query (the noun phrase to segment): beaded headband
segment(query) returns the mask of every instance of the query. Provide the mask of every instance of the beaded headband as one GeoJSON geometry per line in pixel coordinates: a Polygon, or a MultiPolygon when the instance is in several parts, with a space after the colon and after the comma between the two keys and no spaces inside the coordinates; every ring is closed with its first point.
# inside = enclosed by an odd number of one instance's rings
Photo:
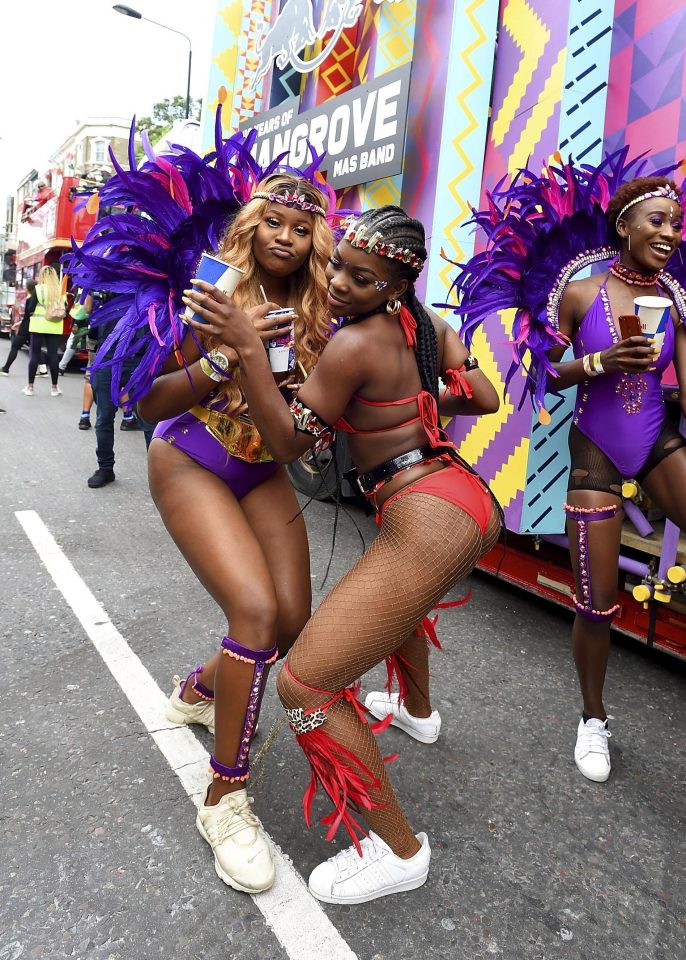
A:
{"type": "Polygon", "coordinates": [[[680,194],[676,192],[670,185],[665,185],[653,191],[647,192],[639,196],[632,200],[623,207],[617,217],[615,222],[619,222],[627,211],[634,205],[652,198],[663,197],[679,203],[681,199],[680,194]]]}
{"type": "Polygon", "coordinates": [[[401,261],[419,272],[422,270],[425,261],[408,248],[402,248],[391,243],[385,243],[382,232],[376,231],[371,237],[367,236],[368,229],[363,226],[358,226],[358,221],[351,217],[344,223],[347,228],[343,238],[356,248],[361,249],[368,253],[373,253],[397,261],[401,261]]]}
{"type": "Polygon", "coordinates": [[[309,201],[302,195],[295,192],[291,193],[287,192],[283,193],[267,192],[259,191],[252,195],[251,200],[257,199],[261,199],[279,203],[289,207],[296,207],[304,212],[315,213],[326,217],[326,212],[324,208],[309,201]]]}

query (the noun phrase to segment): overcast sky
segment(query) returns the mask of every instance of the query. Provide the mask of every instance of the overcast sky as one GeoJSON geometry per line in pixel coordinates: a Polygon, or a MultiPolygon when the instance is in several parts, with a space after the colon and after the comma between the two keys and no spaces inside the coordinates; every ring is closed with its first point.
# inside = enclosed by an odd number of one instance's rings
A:
{"type": "MultiPolygon", "coordinates": [[[[113,12],[111,0],[0,0],[0,213],[4,218],[4,198],[32,168],[41,173],[47,166],[48,158],[75,128],[76,124],[90,116],[116,116],[149,115],[154,102],[186,92],[188,44],[183,38],[144,21],[135,20],[113,12]]],[[[217,0],[134,0],[128,4],[144,15],[186,33],[192,41],[193,57],[191,96],[206,98],[217,0]]]]}

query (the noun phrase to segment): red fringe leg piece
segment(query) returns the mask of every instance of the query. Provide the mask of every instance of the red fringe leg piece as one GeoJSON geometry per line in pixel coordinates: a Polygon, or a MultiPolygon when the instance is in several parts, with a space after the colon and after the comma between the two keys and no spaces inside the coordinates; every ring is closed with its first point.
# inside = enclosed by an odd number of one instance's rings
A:
{"type": "MultiPolygon", "coordinates": [[[[393,692],[394,684],[397,684],[398,692],[398,703],[403,704],[409,692],[409,688],[400,665],[411,670],[416,668],[396,652],[386,657],[387,680],[385,688],[389,695],[393,692]]],[[[416,628],[416,636],[424,637],[428,646],[432,645],[438,649],[443,650],[438,637],[436,627],[438,619],[438,612],[434,617],[426,616],[416,628]]],[[[471,597],[471,589],[464,598],[456,601],[439,603],[432,609],[435,611],[453,608],[461,606],[468,602],[471,597]]]]}
{"type": "MultiPolygon", "coordinates": [[[[425,637],[427,645],[434,645],[437,649],[443,650],[437,635],[436,626],[438,619],[438,612],[433,618],[428,616],[423,619],[417,629],[417,635],[425,637]]],[[[472,593],[471,588],[464,598],[454,601],[438,603],[433,609],[435,611],[455,608],[464,605],[470,600],[472,593]]]]}
{"type": "Polygon", "coordinates": [[[398,653],[393,653],[385,658],[387,674],[387,680],[385,685],[385,689],[389,695],[393,692],[394,684],[397,684],[398,692],[398,703],[401,704],[406,700],[409,692],[409,688],[403,672],[401,668],[401,665],[410,670],[416,669],[413,665],[398,653]]]}
{"type": "Polygon", "coordinates": [[[303,811],[307,826],[311,828],[311,816],[312,804],[320,783],[332,802],[335,810],[320,821],[329,828],[326,835],[327,840],[331,840],[342,823],[348,832],[359,854],[362,855],[358,835],[365,836],[365,832],[348,808],[352,804],[363,810],[370,810],[380,806],[372,801],[368,791],[381,787],[379,781],[372,773],[352,752],[332,738],[321,727],[306,733],[296,735],[296,739],[306,756],[311,767],[311,779],[303,797],[303,811]]]}

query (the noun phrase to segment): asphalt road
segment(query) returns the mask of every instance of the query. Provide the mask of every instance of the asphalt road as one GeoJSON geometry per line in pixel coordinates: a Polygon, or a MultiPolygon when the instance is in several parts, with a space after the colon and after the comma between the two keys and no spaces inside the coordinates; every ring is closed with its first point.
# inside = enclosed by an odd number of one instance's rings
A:
{"type": "MultiPolygon", "coordinates": [[[[143,435],[116,431],[117,482],[101,490],[88,490],[86,480],[95,467],[95,433],[77,431],[82,380],[74,373],[61,380],[65,396],[53,400],[46,380],[38,380],[34,398],[21,396],[26,360],[22,354],[0,387],[0,501],[2,534],[0,756],[2,864],[0,871],[0,959],[77,957],[86,960],[137,960],[150,957],[214,960],[416,960],[502,958],[513,960],[669,960],[686,955],[686,723],[684,666],[621,639],[613,646],[606,700],[613,719],[613,776],[605,786],[588,783],[577,772],[572,758],[579,694],[569,651],[570,617],[482,576],[472,577],[473,601],[440,617],[444,651],[432,657],[434,701],[444,720],[440,740],[424,747],[392,729],[382,735],[387,752],[401,751],[392,773],[413,825],[428,832],[434,855],[429,880],[421,890],[357,907],[318,907],[297,880],[334,852],[319,827],[307,832],[299,807],[308,772],[289,730],[279,732],[252,785],[259,817],[284,854],[281,896],[259,902],[225,887],[214,873],[209,850],[194,826],[197,757],[211,744],[203,729],[181,738],[145,719],[174,675],[205,660],[222,632],[222,617],[185,566],[162,526],[147,492],[143,435]],[[126,681],[97,651],[103,641],[130,651],[116,662],[140,664],[140,679],[126,681]]],[[[314,503],[307,511],[314,571],[324,569],[331,543],[332,507],[314,503]]],[[[335,582],[359,553],[357,534],[346,518],[341,523],[331,576],[335,582]]],[[[258,747],[282,713],[271,682],[264,703],[258,747]]],[[[364,689],[378,688],[381,672],[365,679],[364,689]]],[[[369,540],[373,524],[355,513],[369,540]]]]}

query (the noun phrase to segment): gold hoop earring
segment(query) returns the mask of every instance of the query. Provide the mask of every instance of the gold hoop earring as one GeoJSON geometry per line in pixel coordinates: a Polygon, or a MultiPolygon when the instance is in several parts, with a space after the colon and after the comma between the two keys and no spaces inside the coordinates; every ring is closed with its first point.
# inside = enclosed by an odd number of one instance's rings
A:
{"type": "Polygon", "coordinates": [[[628,244],[628,250],[630,253],[631,249],[631,237],[630,233],[627,234],[628,244]]]}
{"type": "Polygon", "coordinates": [[[398,314],[402,308],[402,304],[401,300],[397,299],[394,299],[387,301],[386,310],[389,314],[398,314]]]}

